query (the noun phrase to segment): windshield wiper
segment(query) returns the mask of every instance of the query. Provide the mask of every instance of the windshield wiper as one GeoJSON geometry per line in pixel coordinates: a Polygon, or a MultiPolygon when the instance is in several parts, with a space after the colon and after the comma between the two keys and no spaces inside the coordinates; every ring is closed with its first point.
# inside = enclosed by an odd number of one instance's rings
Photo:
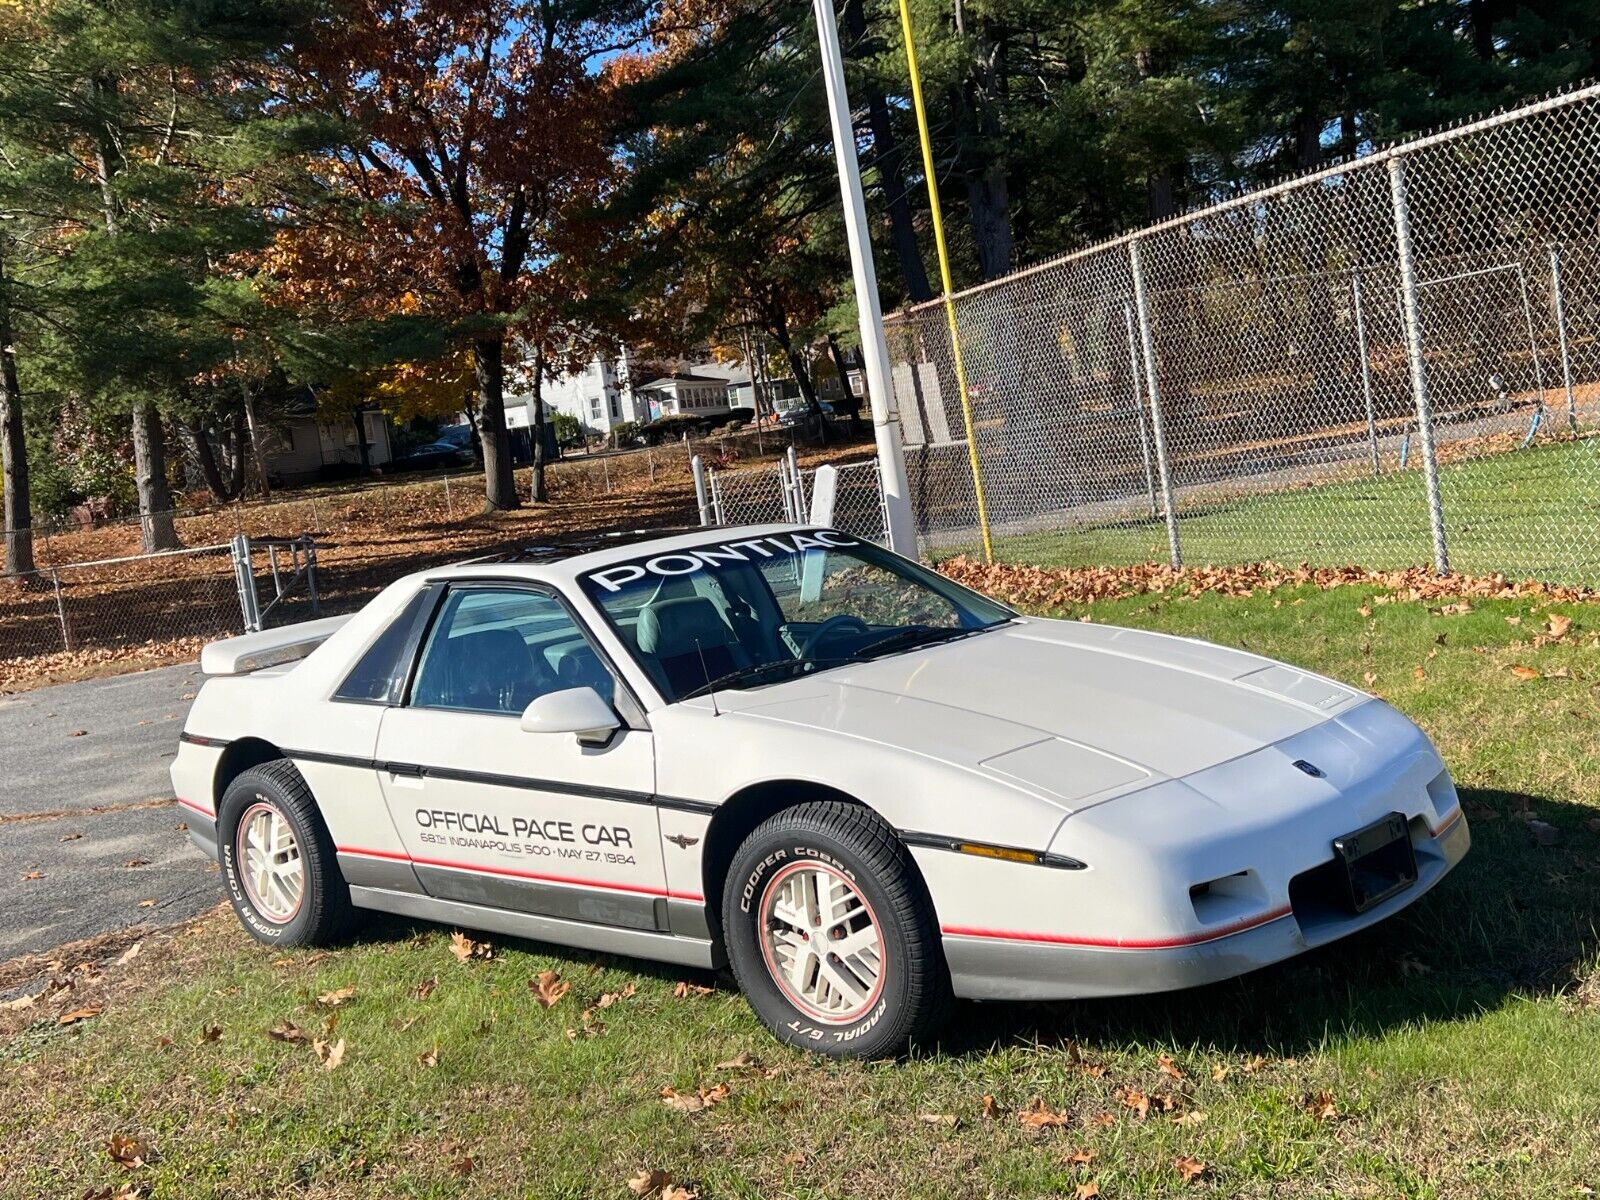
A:
{"type": "Polygon", "coordinates": [[[768,662],[752,664],[727,673],[694,688],[678,696],[679,701],[691,699],[736,683],[757,680],[768,674],[777,672],[781,669],[795,669],[811,665],[814,660],[791,659],[779,659],[768,662]]]}
{"type": "Polygon", "coordinates": [[[923,625],[908,626],[898,630],[866,648],[864,652],[855,656],[856,661],[866,661],[884,654],[956,640],[992,629],[1007,622],[998,621],[974,628],[961,628],[939,629],[923,625]]]}

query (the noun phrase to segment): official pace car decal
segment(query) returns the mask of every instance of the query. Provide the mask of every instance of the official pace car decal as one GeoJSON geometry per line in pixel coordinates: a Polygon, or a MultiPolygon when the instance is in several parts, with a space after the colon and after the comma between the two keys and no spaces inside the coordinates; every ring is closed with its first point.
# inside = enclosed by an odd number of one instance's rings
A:
{"type": "Polygon", "coordinates": [[[710,568],[718,568],[730,562],[747,563],[781,555],[794,555],[806,550],[848,547],[862,545],[859,540],[840,533],[825,530],[753,538],[661,554],[642,561],[625,563],[589,572],[586,577],[612,593],[618,592],[626,585],[652,575],[663,577],[690,575],[710,568]]]}
{"type": "Polygon", "coordinates": [[[418,828],[417,841],[428,845],[478,851],[489,851],[532,859],[551,858],[634,866],[634,832],[625,825],[503,814],[435,808],[417,808],[412,815],[418,828]]]}

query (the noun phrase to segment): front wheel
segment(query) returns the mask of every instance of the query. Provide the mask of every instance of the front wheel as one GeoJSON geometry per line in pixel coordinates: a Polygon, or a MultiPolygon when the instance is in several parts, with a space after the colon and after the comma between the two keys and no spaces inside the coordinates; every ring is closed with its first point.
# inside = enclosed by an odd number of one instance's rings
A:
{"type": "Polygon", "coordinates": [[[831,1057],[877,1057],[898,1053],[911,1041],[934,1032],[950,1007],[950,985],[932,905],[905,847],[876,815],[858,804],[818,800],[787,809],[757,827],[739,848],[731,867],[723,903],[723,928],[733,973],[757,1015],[781,1041],[831,1057]]]}
{"type": "Polygon", "coordinates": [[[351,910],[348,888],[337,864],[335,849],[304,780],[290,761],[276,760],[243,772],[228,785],[218,811],[218,842],[220,862],[232,906],[247,931],[259,941],[282,946],[312,946],[332,942],[346,927],[351,910]]]}

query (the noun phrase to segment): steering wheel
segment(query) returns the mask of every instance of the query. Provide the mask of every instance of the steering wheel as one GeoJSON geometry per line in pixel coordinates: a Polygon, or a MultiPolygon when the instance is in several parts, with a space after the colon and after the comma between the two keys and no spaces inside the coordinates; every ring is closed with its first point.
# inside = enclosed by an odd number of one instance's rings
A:
{"type": "Polygon", "coordinates": [[[867,635],[871,631],[863,620],[853,615],[847,614],[837,614],[826,619],[816,627],[799,647],[797,657],[801,659],[810,658],[816,648],[826,638],[845,629],[867,635]]]}

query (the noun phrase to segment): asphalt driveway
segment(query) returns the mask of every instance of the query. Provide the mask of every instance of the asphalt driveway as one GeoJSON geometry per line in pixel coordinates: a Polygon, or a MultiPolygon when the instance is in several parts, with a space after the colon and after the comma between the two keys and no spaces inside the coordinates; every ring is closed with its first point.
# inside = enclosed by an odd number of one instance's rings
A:
{"type": "Polygon", "coordinates": [[[188,706],[202,679],[197,664],[57,686],[0,698],[0,960],[144,922],[171,923],[194,916],[222,898],[219,876],[181,831],[185,813],[174,803],[167,771],[188,706]]]}

